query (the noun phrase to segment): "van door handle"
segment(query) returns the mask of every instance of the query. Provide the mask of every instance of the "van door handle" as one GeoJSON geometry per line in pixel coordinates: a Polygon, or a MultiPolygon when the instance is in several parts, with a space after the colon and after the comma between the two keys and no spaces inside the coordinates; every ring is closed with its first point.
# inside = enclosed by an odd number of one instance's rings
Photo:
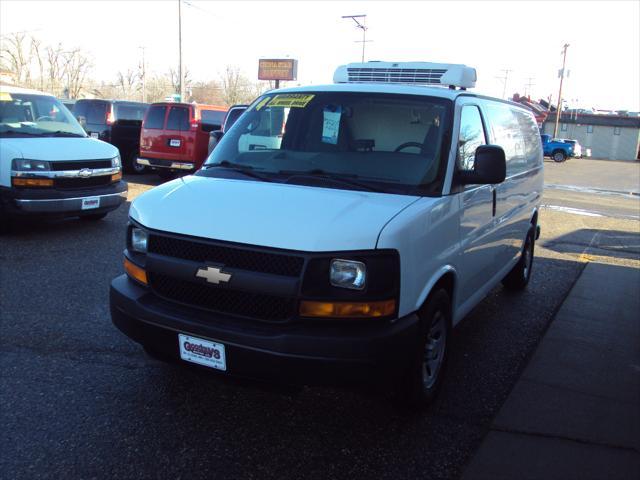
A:
{"type": "Polygon", "coordinates": [[[496,215],[496,197],[497,199],[496,191],[496,187],[494,186],[492,186],[492,201],[493,199],[492,206],[492,216],[495,217],[496,215]]]}

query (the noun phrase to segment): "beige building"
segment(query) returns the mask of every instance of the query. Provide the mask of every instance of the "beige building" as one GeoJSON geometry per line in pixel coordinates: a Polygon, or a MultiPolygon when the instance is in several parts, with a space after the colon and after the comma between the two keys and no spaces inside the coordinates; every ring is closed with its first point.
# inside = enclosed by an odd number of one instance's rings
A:
{"type": "MultiPolygon", "coordinates": [[[[587,148],[591,150],[591,157],[612,160],[625,160],[632,161],[640,159],[640,117],[635,117],[600,115],[572,114],[562,113],[560,120],[557,134],[557,138],[575,139],[581,144],[584,154],[587,148]]],[[[553,136],[555,121],[555,113],[550,113],[543,125],[542,132],[553,136]]]]}

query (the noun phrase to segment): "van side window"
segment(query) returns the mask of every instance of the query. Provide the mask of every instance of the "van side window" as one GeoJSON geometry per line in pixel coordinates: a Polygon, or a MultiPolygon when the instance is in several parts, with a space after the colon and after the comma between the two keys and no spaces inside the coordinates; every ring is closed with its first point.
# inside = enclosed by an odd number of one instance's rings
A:
{"type": "Polygon", "coordinates": [[[506,175],[511,176],[527,170],[525,150],[525,143],[522,131],[518,120],[514,113],[514,109],[505,104],[496,103],[487,104],[485,108],[492,135],[492,143],[501,146],[505,152],[506,164],[506,175]]]}
{"type": "Polygon", "coordinates": [[[481,116],[478,107],[470,105],[462,108],[460,127],[460,131],[458,143],[458,168],[461,170],[472,170],[474,166],[475,152],[478,146],[486,144],[486,140],[481,116]]]}
{"type": "Polygon", "coordinates": [[[523,137],[525,162],[524,162],[526,169],[531,169],[540,166],[540,160],[542,157],[542,146],[540,140],[540,132],[536,122],[532,115],[518,109],[513,109],[513,113],[519,124],[523,137]]]}

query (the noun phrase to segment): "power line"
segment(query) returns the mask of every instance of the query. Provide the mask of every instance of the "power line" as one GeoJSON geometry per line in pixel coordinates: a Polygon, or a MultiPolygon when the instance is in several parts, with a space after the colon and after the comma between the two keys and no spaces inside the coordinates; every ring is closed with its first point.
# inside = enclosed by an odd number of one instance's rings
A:
{"type": "Polygon", "coordinates": [[[503,81],[503,89],[502,98],[505,99],[506,92],[509,74],[514,70],[508,69],[503,69],[500,71],[504,72],[504,76],[497,76],[495,77],[503,81]]]}

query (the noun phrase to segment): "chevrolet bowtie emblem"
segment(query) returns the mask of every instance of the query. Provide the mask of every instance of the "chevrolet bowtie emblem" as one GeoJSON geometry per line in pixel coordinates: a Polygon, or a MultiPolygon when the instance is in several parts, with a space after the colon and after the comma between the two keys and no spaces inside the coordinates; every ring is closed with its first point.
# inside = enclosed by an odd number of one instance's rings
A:
{"type": "Polygon", "coordinates": [[[208,267],[204,268],[199,268],[196,273],[196,277],[203,278],[209,283],[217,284],[224,283],[228,283],[231,277],[231,274],[223,273],[221,269],[216,267],[208,267]]]}

